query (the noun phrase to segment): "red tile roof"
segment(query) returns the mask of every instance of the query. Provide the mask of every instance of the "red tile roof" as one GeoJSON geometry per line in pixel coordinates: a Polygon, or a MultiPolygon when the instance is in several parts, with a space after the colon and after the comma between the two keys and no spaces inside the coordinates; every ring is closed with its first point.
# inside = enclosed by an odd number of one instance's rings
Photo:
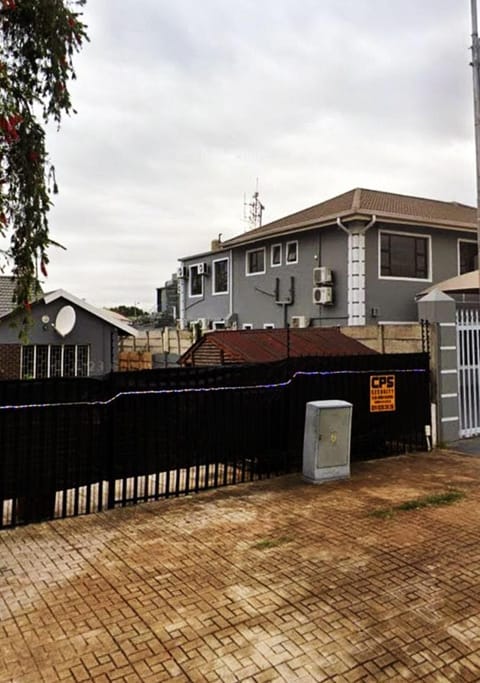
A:
{"type": "Polygon", "coordinates": [[[291,329],[247,330],[238,331],[228,330],[208,333],[192,346],[178,361],[183,365],[211,365],[275,361],[288,357],[315,356],[363,355],[376,353],[361,343],[343,334],[335,328],[307,328],[303,329],[291,329]]]}
{"type": "Polygon", "coordinates": [[[455,202],[448,202],[392,193],[357,188],[313,206],[236,236],[222,243],[222,249],[280,234],[289,233],[314,227],[335,223],[337,218],[347,221],[357,218],[369,219],[374,215],[380,220],[402,223],[471,230],[476,230],[476,208],[455,202]]]}

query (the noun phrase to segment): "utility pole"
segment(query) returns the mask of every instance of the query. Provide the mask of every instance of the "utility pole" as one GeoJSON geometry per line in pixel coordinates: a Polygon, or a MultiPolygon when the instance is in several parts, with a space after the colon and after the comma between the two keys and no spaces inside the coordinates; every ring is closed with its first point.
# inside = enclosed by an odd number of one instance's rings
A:
{"type": "Polygon", "coordinates": [[[472,43],[472,60],[471,64],[473,71],[474,114],[475,136],[476,164],[477,214],[477,267],[479,274],[479,298],[480,296],[480,48],[478,32],[477,11],[477,0],[471,0],[472,43]]]}

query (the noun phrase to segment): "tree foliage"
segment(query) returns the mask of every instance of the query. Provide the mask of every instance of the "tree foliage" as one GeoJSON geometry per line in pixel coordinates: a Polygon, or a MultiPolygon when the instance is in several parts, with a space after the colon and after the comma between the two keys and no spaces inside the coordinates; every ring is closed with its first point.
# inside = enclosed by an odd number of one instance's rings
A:
{"type": "Polygon", "coordinates": [[[137,318],[143,316],[147,316],[148,314],[147,312],[134,305],[120,305],[115,307],[111,307],[110,310],[119,314],[127,318],[137,318]]]}
{"type": "Polygon", "coordinates": [[[45,123],[53,120],[59,127],[63,115],[73,113],[68,84],[75,76],[73,58],[88,38],[80,9],[87,0],[0,0],[0,236],[7,239],[10,246],[3,252],[7,262],[11,264],[16,283],[14,303],[28,314],[30,303],[37,289],[37,267],[47,276],[48,249],[54,242],[49,238],[48,213],[52,204],[51,194],[57,191],[54,167],[51,163],[45,146],[45,123]]]}

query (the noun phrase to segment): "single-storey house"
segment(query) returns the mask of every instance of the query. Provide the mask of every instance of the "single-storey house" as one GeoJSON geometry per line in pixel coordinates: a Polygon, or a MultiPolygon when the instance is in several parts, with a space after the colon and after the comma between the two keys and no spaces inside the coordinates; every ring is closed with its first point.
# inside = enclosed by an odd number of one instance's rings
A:
{"type": "Polygon", "coordinates": [[[28,343],[19,340],[20,316],[13,308],[14,281],[12,277],[0,276],[0,379],[22,379],[71,376],[83,377],[104,374],[118,369],[118,336],[138,334],[135,329],[106,310],[98,308],[61,289],[40,295],[31,305],[31,326],[27,329],[28,343]]]}
{"type": "Polygon", "coordinates": [[[312,356],[370,355],[377,353],[360,342],[345,335],[335,328],[323,328],[287,329],[265,329],[212,331],[204,335],[181,356],[178,362],[184,366],[205,366],[250,363],[270,362],[285,359],[289,357],[312,356]]]}
{"type": "Polygon", "coordinates": [[[238,235],[222,242],[214,241],[210,250],[181,258],[178,272],[179,294],[179,318],[182,329],[195,321],[204,329],[239,329],[372,324],[378,322],[417,321],[416,296],[429,286],[477,268],[476,209],[463,204],[360,188],[356,188],[315,205],[238,235]]]}

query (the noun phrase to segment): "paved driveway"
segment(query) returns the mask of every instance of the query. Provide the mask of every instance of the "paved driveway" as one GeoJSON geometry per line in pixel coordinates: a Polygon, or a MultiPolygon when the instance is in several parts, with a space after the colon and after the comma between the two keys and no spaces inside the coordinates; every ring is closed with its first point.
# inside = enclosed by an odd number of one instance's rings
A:
{"type": "Polygon", "coordinates": [[[262,683],[269,681],[480,681],[480,459],[445,451],[356,464],[350,481],[314,486],[303,483],[300,476],[289,476],[173,500],[0,532],[0,681],[32,682],[47,681],[237,681],[262,683]],[[399,512],[385,518],[371,516],[372,511],[429,493],[442,492],[452,487],[466,492],[465,498],[454,505],[399,512]]]}

